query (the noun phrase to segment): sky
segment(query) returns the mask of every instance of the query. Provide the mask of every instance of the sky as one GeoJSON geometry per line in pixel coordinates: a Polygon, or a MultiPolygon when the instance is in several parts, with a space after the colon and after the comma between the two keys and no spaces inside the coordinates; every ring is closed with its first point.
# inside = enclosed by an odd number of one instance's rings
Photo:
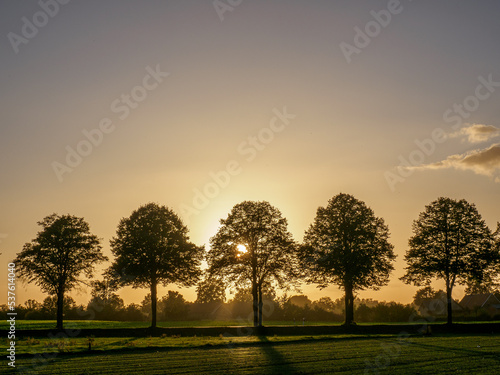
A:
{"type": "MultiPolygon", "coordinates": [[[[7,265],[38,232],[37,222],[52,213],[69,214],[85,218],[94,234],[102,238],[103,252],[112,259],[109,241],[115,234],[118,222],[144,203],[153,202],[173,208],[187,225],[192,242],[209,248],[209,239],[234,205],[246,200],[267,200],[282,212],[296,241],[301,242],[318,209],[339,193],[348,193],[365,202],[388,225],[397,258],[390,283],[378,291],[360,291],[359,297],[409,303],[417,289],[398,280],[404,273],[404,257],[414,221],[425,206],[442,196],[473,202],[491,230],[500,219],[500,63],[499,1],[347,1],[292,0],[284,1],[245,0],[197,1],[66,0],[18,1],[0,1],[0,93],[1,133],[0,258],[2,263],[0,293],[7,295],[7,265]]],[[[335,285],[321,290],[307,284],[301,290],[314,300],[326,296],[337,299],[343,294],[335,285]]],[[[36,286],[18,283],[17,303],[46,297],[36,286]]],[[[124,288],[119,293],[126,303],[140,302],[149,290],[124,288]]],[[[69,294],[79,303],[87,303],[91,294],[84,287],[69,294]]],[[[193,288],[182,288],[181,293],[191,302],[197,297],[193,288]]],[[[462,299],[464,287],[455,287],[453,298],[462,299]]],[[[159,289],[160,296],[177,287],[170,285],[159,289]]],[[[97,278],[109,262],[97,268],[97,278]]]]}

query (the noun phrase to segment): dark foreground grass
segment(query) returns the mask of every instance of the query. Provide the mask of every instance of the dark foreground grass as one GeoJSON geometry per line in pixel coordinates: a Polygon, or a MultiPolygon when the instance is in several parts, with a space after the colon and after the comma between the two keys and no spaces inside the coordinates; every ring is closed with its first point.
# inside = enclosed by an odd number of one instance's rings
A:
{"type": "Polygon", "coordinates": [[[16,363],[20,373],[39,374],[303,374],[326,374],[330,373],[349,374],[392,373],[401,374],[492,374],[500,373],[500,337],[491,335],[474,335],[464,336],[450,335],[421,337],[389,336],[373,338],[367,337],[353,337],[346,335],[342,337],[318,338],[297,337],[285,339],[259,337],[251,338],[252,342],[229,342],[215,346],[205,343],[203,347],[182,346],[176,347],[125,348],[121,350],[113,350],[83,354],[52,354],[53,358],[47,359],[43,356],[17,358],[16,363]]]}
{"type": "MultiPolygon", "coordinates": [[[[40,355],[50,357],[54,353],[63,355],[78,354],[88,354],[90,342],[92,352],[96,354],[108,353],[114,351],[130,351],[139,349],[162,350],[195,348],[260,345],[263,337],[255,336],[232,336],[228,335],[210,336],[193,336],[165,335],[157,337],[103,337],[51,338],[46,337],[40,338],[26,337],[16,341],[16,356],[40,355]]],[[[340,335],[296,336],[283,336],[279,335],[269,336],[264,340],[268,343],[282,343],[302,341],[314,341],[347,340],[369,338],[379,338],[390,337],[394,335],[368,335],[338,334],[340,335]]],[[[6,337],[4,343],[7,348],[9,341],[6,337]]]]}

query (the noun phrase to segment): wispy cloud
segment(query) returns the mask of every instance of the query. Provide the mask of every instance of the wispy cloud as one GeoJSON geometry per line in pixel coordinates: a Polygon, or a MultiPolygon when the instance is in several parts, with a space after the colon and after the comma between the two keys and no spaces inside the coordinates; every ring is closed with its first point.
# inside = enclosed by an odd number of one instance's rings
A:
{"type": "Polygon", "coordinates": [[[449,135],[451,138],[462,137],[467,137],[467,141],[474,144],[479,143],[485,142],[493,138],[500,136],[500,128],[491,125],[477,124],[473,124],[463,128],[456,132],[449,135]]]}
{"type": "Polygon", "coordinates": [[[457,154],[449,156],[445,160],[434,163],[412,167],[408,167],[408,169],[421,170],[428,170],[447,169],[451,168],[459,170],[470,170],[477,174],[487,176],[495,179],[495,182],[500,183],[500,156],[500,142],[485,149],[480,149],[471,151],[464,154],[457,154]]]}

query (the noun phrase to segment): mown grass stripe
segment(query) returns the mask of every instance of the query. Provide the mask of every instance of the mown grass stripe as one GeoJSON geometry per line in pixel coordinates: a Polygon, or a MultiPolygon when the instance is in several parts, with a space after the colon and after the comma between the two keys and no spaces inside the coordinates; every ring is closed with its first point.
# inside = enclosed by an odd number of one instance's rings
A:
{"type": "MultiPolygon", "coordinates": [[[[301,341],[230,348],[224,347],[201,349],[188,348],[154,352],[136,352],[66,356],[62,356],[52,361],[37,373],[44,374],[83,374],[87,373],[122,374],[162,374],[166,373],[177,374],[205,373],[209,374],[292,373],[316,374],[333,372],[346,373],[363,373],[366,367],[365,360],[373,361],[380,355],[384,356],[383,345],[398,345],[399,341],[394,338],[370,339],[342,341],[301,341]]],[[[451,367],[455,372],[476,373],[490,373],[500,372],[500,359],[497,354],[500,346],[498,337],[492,336],[416,337],[411,339],[411,343],[399,345],[395,355],[389,358],[388,366],[377,368],[383,373],[397,372],[410,374],[417,373],[450,373],[451,367]]],[[[29,359],[20,359],[18,365],[29,363],[29,359]]]]}

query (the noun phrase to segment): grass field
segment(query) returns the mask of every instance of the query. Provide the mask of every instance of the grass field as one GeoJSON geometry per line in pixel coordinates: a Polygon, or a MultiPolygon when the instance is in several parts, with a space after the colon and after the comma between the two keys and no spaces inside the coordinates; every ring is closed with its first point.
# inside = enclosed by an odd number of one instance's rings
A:
{"type": "MultiPolygon", "coordinates": [[[[261,337],[255,336],[205,336],[199,337],[193,336],[169,335],[163,335],[159,337],[96,337],[58,338],[37,338],[29,337],[17,340],[16,345],[16,355],[54,353],[76,354],[81,353],[85,354],[88,350],[89,338],[91,341],[92,351],[100,353],[119,350],[146,349],[162,349],[191,348],[220,347],[231,345],[253,345],[261,342],[261,337]]],[[[273,343],[292,342],[304,340],[309,341],[322,341],[346,339],[365,338],[370,338],[370,336],[362,335],[345,335],[298,336],[271,336],[267,337],[267,341],[273,343]]],[[[372,335],[371,338],[380,338],[391,337],[391,335],[372,335]]],[[[8,347],[8,341],[6,337],[4,346],[8,347]]]]}
{"type": "MultiPolygon", "coordinates": [[[[392,336],[364,337],[344,335],[333,337],[251,337],[229,338],[184,338],[108,339],[95,339],[94,346],[97,351],[90,353],[82,352],[84,343],[74,343],[74,354],[57,353],[34,356],[21,356],[16,359],[17,368],[31,374],[235,374],[313,374],[328,373],[353,374],[386,373],[409,374],[491,374],[500,373],[500,336],[486,335],[471,335],[465,336],[449,335],[422,337],[404,337],[392,336]]],[[[44,344],[34,342],[32,350],[41,353],[35,346],[44,344]]],[[[19,351],[24,344],[19,342],[19,351]]]]}
{"type": "MultiPolygon", "coordinates": [[[[87,320],[68,320],[64,322],[64,327],[69,329],[82,328],[146,328],[150,326],[151,322],[129,322],[109,321],[87,320]]],[[[200,320],[196,321],[174,321],[158,322],[157,327],[183,327],[236,326],[253,326],[253,322],[241,320],[200,320]]],[[[16,320],[16,329],[48,329],[55,328],[56,324],[56,320],[16,320]]],[[[265,324],[270,326],[279,325],[294,325],[293,321],[266,321],[265,324]]],[[[340,325],[340,322],[306,322],[307,325],[340,325]]],[[[8,324],[5,320],[0,323],[0,329],[8,329],[8,324]]],[[[303,323],[296,322],[297,327],[303,323]]]]}
{"type": "MultiPolygon", "coordinates": [[[[64,322],[64,327],[69,329],[86,328],[94,328],[98,329],[105,328],[146,328],[150,326],[150,322],[127,322],[109,321],[87,320],[68,320],[64,322]]],[[[201,320],[197,321],[174,321],[158,322],[157,327],[207,327],[212,326],[216,327],[227,326],[252,326],[254,322],[239,320],[230,320],[226,321],[218,320],[201,320]]],[[[56,327],[56,320],[16,320],[16,330],[31,329],[51,329],[56,327]]],[[[294,325],[294,321],[264,321],[265,326],[273,326],[294,325]]],[[[340,322],[310,322],[306,321],[305,324],[315,326],[326,326],[330,325],[337,326],[343,324],[340,322]]],[[[371,322],[369,323],[357,323],[360,325],[388,324],[392,325],[405,324],[409,322],[403,322],[399,323],[395,322],[387,323],[388,322],[376,323],[371,322]]],[[[9,328],[8,324],[5,320],[0,322],[0,330],[9,328]]],[[[301,326],[303,322],[296,322],[295,326],[301,326]]],[[[477,323],[482,322],[464,322],[460,324],[477,323]]],[[[441,324],[444,322],[436,322],[436,324],[441,324]]]]}

